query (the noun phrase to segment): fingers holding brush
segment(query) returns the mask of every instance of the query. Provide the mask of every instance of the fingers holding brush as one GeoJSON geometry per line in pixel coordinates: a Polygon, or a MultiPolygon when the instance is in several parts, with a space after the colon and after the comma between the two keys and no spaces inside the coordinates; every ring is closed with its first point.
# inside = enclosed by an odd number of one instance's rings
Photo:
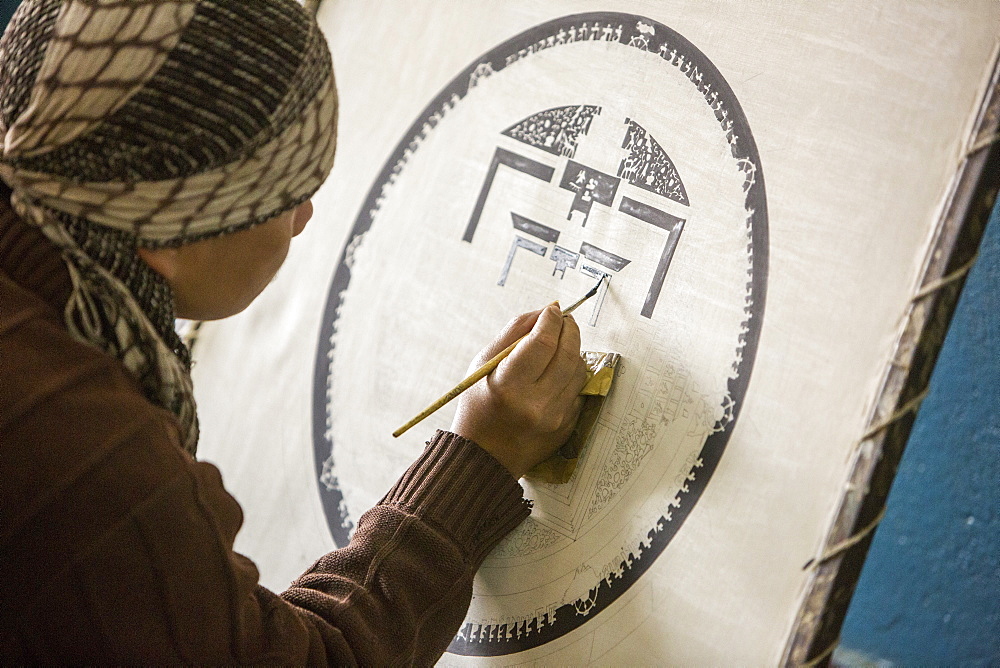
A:
{"type": "Polygon", "coordinates": [[[547,398],[546,405],[539,410],[549,417],[552,439],[557,448],[567,440],[579,417],[583,404],[583,400],[580,393],[587,381],[586,366],[580,354],[581,340],[579,327],[571,315],[562,316],[562,325],[556,350],[542,374],[535,383],[540,396],[547,398]]]}
{"type": "Polygon", "coordinates": [[[557,354],[564,324],[558,301],[540,311],[534,325],[523,340],[506,359],[501,362],[494,375],[498,378],[503,377],[510,383],[535,383],[543,376],[546,369],[557,354]]]}
{"type": "Polygon", "coordinates": [[[579,353],[580,340],[578,327],[572,318],[564,318],[555,304],[536,314],[527,314],[513,321],[495,343],[481,354],[482,359],[503,343],[511,344],[531,319],[536,318],[527,335],[491,375],[472,386],[461,396],[452,431],[473,440],[495,457],[517,478],[555,452],[568,436],[583,404],[577,396],[586,379],[585,367],[579,353]]]}
{"type": "Polygon", "coordinates": [[[572,315],[564,315],[562,319],[562,325],[556,350],[542,374],[537,381],[541,386],[549,388],[556,397],[567,392],[574,396],[579,394],[586,382],[587,376],[586,367],[580,355],[581,347],[581,336],[579,327],[572,315]]]}
{"type": "Polygon", "coordinates": [[[556,303],[542,311],[535,326],[525,339],[498,368],[494,376],[496,381],[507,382],[512,386],[519,385],[531,388],[531,392],[523,399],[536,402],[531,411],[537,416],[539,430],[551,432],[558,448],[566,438],[580,412],[576,399],[586,382],[586,367],[580,355],[581,339],[579,327],[571,315],[563,315],[556,303]]]}
{"type": "Polygon", "coordinates": [[[474,371],[496,355],[531,332],[543,309],[522,313],[510,320],[492,343],[480,351],[469,367],[470,372],[474,371]]]}
{"type": "MultiPolygon", "coordinates": [[[[510,322],[493,344],[480,353],[472,371],[468,376],[409,421],[393,432],[393,437],[398,437],[430,415],[469,389],[475,387],[497,369],[499,365],[507,361],[507,357],[518,350],[515,360],[506,364],[498,375],[504,379],[499,386],[516,386],[522,383],[533,383],[542,377],[561,345],[571,348],[578,347],[578,342],[574,344],[571,338],[560,344],[560,338],[564,324],[564,318],[597,293],[608,277],[604,274],[599,282],[585,295],[565,309],[560,311],[556,302],[540,312],[533,312],[522,315],[510,322]],[[522,346],[522,339],[532,338],[522,346]],[[528,330],[525,334],[515,339],[519,333],[528,330]],[[512,342],[502,347],[508,340],[512,342]]],[[[556,377],[561,377],[561,366],[557,366],[556,377]]],[[[575,322],[570,319],[571,327],[576,328],[575,322]]],[[[485,387],[491,387],[487,379],[485,387]]],[[[568,363],[573,361],[567,357],[568,363]]]]}

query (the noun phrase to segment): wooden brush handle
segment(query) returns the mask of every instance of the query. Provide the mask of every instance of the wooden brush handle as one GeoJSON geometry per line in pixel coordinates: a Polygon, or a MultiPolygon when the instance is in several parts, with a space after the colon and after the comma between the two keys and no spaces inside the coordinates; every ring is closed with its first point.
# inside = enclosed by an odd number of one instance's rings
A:
{"type": "Polygon", "coordinates": [[[515,348],[527,335],[523,335],[488,361],[412,419],[393,433],[393,437],[398,437],[455,398],[460,394],[493,371],[515,348]]]}
{"type": "MultiPolygon", "coordinates": [[[[452,400],[494,370],[502,360],[506,358],[527,335],[527,334],[518,339],[483,365],[412,419],[394,432],[392,437],[398,437],[452,400]]],[[[567,316],[583,303],[596,294],[599,288],[608,277],[604,275],[597,284],[582,298],[561,312],[563,316],[567,316]]]]}

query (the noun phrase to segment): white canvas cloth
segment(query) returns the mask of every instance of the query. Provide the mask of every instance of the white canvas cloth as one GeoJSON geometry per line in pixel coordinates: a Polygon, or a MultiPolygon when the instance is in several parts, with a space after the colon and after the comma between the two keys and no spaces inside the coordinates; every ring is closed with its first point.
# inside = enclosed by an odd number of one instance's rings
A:
{"type": "Polygon", "coordinates": [[[342,101],[339,154],[331,178],[314,199],[317,212],[275,283],[243,316],[205,327],[195,350],[195,379],[203,423],[202,455],[217,462],[248,515],[237,546],[259,562],[267,585],[281,589],[345,532],[411,462],[434,427],[447,428],[454,408],[441,411],[395,442],[389,433],[461,378],[470,358],[517,312],[579,297],[596,281],[584,266],[613,275],[607,295],[579,313],[584,348],[620,351],[623,366],[591,446],[567,486],[526,485],[537,509],[489,558],[479,574],[466,627],[442,663],[769,664],[779,662],[810,576],[802,567],[821,547],[898,335],[989,68],[1000,7],[987,3],[812,6],[785,3],[645,2],[365,3],[325,0],[318,15],[331,43],[342,101]],[[656,141],[685,187],[682,198],[660,157],[663,180],[642,181],[649,142],[637,146],[634,123],[656,141]],[[709,69],[723,79],[741,109],[720,107],[703,91],[709,69]],[[684,222],[652,309],[649,298],[677,219],[684,222]],[[753,134],[755,161],[725,123],[739,115],[753,134]],[[624,199],[667,214],[659,226],[623,210],[624,199]],[[705,475],[700,455],[728,430],[715,470],[705,475]],[[600,27],[578,40],[583,21],[568,15],[600,11],[600,27]],[[587,132],[545,134],[555,121],[579,129],[582,115],[591,114],[587,132]],[[537,49],[504,53],[504,42],[527,34],[537,49]],[[692,46],[710,66],[700,81],[690,70],[692,46]],[[504,66],[482,68],[492,52],[504,66]],[[532,647],[550,625],[559,632],[532,647]]]}

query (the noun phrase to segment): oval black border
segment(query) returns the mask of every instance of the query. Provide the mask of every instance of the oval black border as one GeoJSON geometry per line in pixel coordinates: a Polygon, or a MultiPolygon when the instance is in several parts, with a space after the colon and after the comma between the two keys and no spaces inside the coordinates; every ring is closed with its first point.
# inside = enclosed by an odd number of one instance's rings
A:
{"type": "MultiPolygon", "coordinates": [[[[741,106],[724,77],[698,48],[671,28],[643,16],[616,12],[590,12],[561,17],[535,26],[493,48],[456,76],[431,102],[412,125],[385,164],[369,192],[338,261],[323,314],[315,366],[313,396],[313,436],[316,476],[322,476],[324,462],[332,451],[333,443],[327,438],[328,406],[327,396],[332,338],[336,331],[337,311],[352,274],[345,260],[349,249],[371,227],[384,187],[406,162],[407,150],[415,152],[428,127],[435,125],[434,114],[466,96],[476,69],[489,62],[493,73],[546,46],[546,40],[560,30],[595,21],[622,24],[621,44],[639,35],[637,24],[642,22],[654,27],[655,33],[644,50],[653,52],[666,41],[701,71],[704,83],[710,83],[732,121],[730,145],[734,159],[749,161],[756,169],[746,191],[745,207],[752,213],[749,219],[752,246],[750,288],[746,337],[736,377],[727,383],[733,401],[732,418],[708,437],[699,455],[701,463],[693,480],[679,494],[680,502],[669,521],[663,516],[648,533],[649,545],[622,564],[621,576],[599,582],[587,612],[581,615],[572,604],[565,604],[540,626],[532,620],[529,633],[508,639],[506,625],[500,628],[482,627],[476,634],[468,623],[448,647],[450,653],[474,656],[497,656],[520,652],[545,644],[581,626],[611,604],[639,579],[666,547],[693,508],[719,462],[737,420],[750,379],[762,325],[768,269],[768,231],[765,187],[757,149],[741,106]]],[[[320,484],[320,496],[332,537],[338,548],[347,545],[353,523],[348,519],[342,493],[334,480],[332,490],[320,484]]]]}

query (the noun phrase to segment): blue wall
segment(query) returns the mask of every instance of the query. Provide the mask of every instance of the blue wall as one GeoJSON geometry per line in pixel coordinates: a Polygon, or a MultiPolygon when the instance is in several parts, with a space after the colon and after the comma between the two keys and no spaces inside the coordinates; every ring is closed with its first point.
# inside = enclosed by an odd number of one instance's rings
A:
{"type": "MultiPolygon", "coordinates": [[[[979,261],[970,273],[931,383],[931,392],[921,408],[889,499],[887,513],[875,537],[843,629],[842,647],[894,662],[908,664],[935,664],[1000,665],[1000,204],[994,210],[982,243],[979,261]]],[[[20,0],[0,0],[0,28],[6,24],[20,0]]],[[[848,659],[848,653],[840,651],[841,660],[848,659]]]]}
{"type": "Polygon", "coordinates": [[[931,381],[931,390],[920,411],[888,499],[887,512],[874,538],[842,632],[842,646],[903,665],[1000,665],[1000,205],[995,206],[980,248],[979,259],[969,275],[931,381]]]}
{"type": "Polygon", "coordinates": [[[20,0],[0,0],[0,29],[6,26],[18,5],[20,4],[20,0]]]}

